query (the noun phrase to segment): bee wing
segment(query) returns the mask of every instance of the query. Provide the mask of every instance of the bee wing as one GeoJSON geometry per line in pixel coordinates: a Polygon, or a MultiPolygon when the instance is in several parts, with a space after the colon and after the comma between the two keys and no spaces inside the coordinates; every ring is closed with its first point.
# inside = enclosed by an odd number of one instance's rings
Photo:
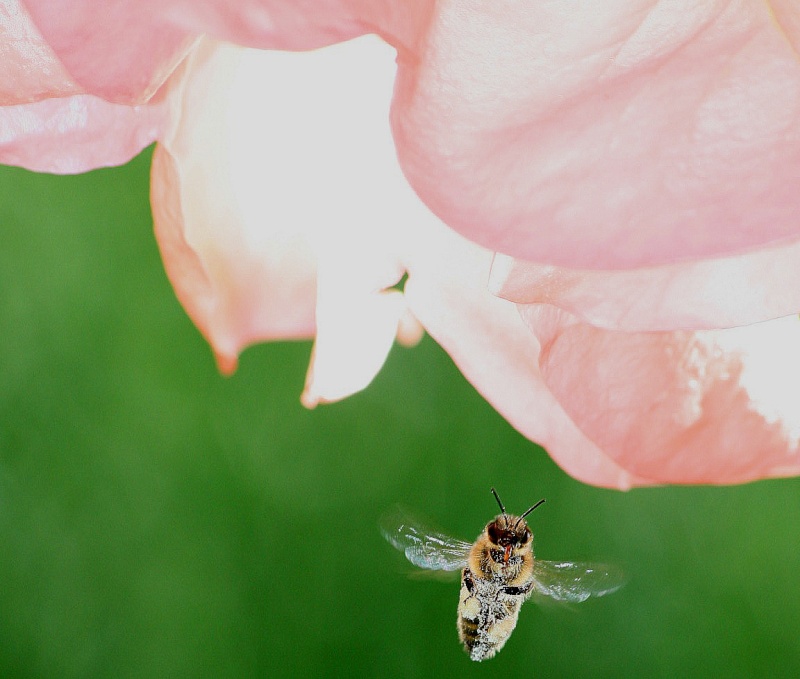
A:
{"type": "Polygon", "coordinates": [[[615,566],[606,564],[575,562],[563,562],[545,561],[536,559],[533,566],[534,592],[556,600],[577,603],[582,602],[591,597],[600,597],[614,592],[625,584],[626,579],[622,570],[615,566]]]}
{"type": "Polygon", "coordinates": [[[453,538],[420,522],[404,509],[398,507],[394,512],[381,519],[381,531],[385,539],[397,549],[404,553],[407,559],[414,565],[424,569],[450,571],[458,570],[466,566],[468,554],[472,544],[453,538]]]}

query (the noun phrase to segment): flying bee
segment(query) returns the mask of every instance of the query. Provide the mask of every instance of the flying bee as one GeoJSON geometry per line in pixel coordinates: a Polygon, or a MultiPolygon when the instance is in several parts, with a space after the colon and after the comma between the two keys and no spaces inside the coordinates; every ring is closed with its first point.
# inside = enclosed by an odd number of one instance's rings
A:
{"type": "Polygon", "coordinates": [[[515,628],[522,603],[535,594],[566,602],[580,602],[614,592],[625,583],[621,570],[609,565],[577,562],[545,561],[534,557],[532,546],[533,538],[525,518],[546,500],[540,500],[520,516],[508,515],[496,491],[492,492],[502,512],[488,523],[475,542],[471,544],[423,527],[401,511],[382,521],[383,536],[414,565],[429,570],[453,571],[461,569],[461,585],[457,616],[459,639],[472,660],[481,661],[492,657],[501,650],[515,628]]]}

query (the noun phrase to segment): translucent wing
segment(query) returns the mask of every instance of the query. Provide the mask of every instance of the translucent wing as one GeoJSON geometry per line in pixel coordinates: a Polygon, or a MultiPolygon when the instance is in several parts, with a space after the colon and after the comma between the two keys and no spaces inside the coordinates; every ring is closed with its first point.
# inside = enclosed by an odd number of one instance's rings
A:
{"type": "Polygon", "coordinates": [[[403,553],[411,563],[421,568],[432,570],[454,571],[466,566],[468,553],[472,544],[451,537],[437,530],[427,527],[402,508],[398,508],[381,520],[381,532],[387,541],[403,553]]]}
{"type": "Polygon", "coordinates": [[[625,584],[626,579],[621,569],[607,564],[545,561],[536,559],[534,563],[533,571],[534,579],[534,592],[557,600],[575,603],[582,602],[591,597],[600,597],[614,592],[625,584]]]}

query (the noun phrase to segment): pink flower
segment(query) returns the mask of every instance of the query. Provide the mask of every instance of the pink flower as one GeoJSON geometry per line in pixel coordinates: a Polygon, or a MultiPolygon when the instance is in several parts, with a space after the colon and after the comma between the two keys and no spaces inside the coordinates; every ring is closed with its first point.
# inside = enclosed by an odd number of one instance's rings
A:
{"type": "Polygon", "coordinates": [[[530,3],[359,1],[74,2],[69,12],[43,1],[7,4],[0,28],[5,57],[0,82],[0,161],[43,171],[74,172],[125,161],[155,139],[151,196],[157,235],[176,294],[213,347],[222,371],[233,370],[242,347],[265,339],[315,337],[304,403],[339,399],[369,384],[398,333],[413,342],[417,321],[447,350],[469,380],[522,433],[544,446],[565,470],[588,483],[622,488],[653,483],[730,483],[800,473],[800,320],[800,194],[795,185],[800,172],[800,11],[791,3],[672,3],[638,0],[580,7],[560,2],[530,3]],[[407,274],[404,293],[394,287],[407,274]]]}

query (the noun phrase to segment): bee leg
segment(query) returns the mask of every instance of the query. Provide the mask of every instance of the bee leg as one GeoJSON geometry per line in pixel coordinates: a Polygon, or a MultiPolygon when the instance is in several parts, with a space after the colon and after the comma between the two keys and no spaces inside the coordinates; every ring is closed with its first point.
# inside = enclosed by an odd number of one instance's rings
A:
{"type": "Polygon", "coordinates": [[[463,584],[467,589],[470,595],[474,594],[474,582],[472,578],[472,574],[468,568],[465,568],[463,572],[462,579],[463,584]]]}
{"type": "Polygon", "coordinates": [[[462,604],[465,604],[471,600],[474,605],[477,600],[475,590],[476,589],[472,574],[468,567],[463,569],[462,576],[462,587],[461,594],[465,596],[461,599],[462,604]]]}
{"type": "Polygon", "coordinates": [[[505,594],[515,596],[522,595],[526,594],[530,592],[533,586],[532,581],[524,586],[520,587],[516,586],[507,586],[502,588],[502,590],[505,594]]]}
{"type": "Polygon", "coordinates": [[[458,612],[459,618],[459,629],[462,636],[462,642],[464,642],[463,633],[472,638],[477,632],[477,627],[481,609],[480,601],[477,596],[477,588],[471,572],[467,567],[462,572],[462,586],[460,591],[458,612]]]}

